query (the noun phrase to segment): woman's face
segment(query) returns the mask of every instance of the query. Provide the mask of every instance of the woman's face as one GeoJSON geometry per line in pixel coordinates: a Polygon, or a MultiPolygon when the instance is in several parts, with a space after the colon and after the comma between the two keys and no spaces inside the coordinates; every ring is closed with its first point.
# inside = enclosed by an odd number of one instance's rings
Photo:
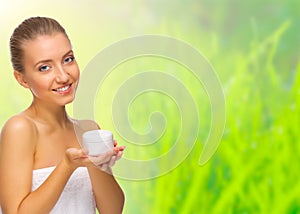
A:
{"type": "Polygon", "coordinates": [[[25,71],[22,75],[25,83],[25,87],[30,89],[34,97],[35,101],[42,101],[47,103],[51,103],[63,106],[73,101],[78,83],[79,77],[79,69],[72,50],[71,45],[67,37],[61,33],[56,33],[52,35],[42,35],[31,41],[27,41],[23,46],[24,54],[24,65],[25,71]]]}

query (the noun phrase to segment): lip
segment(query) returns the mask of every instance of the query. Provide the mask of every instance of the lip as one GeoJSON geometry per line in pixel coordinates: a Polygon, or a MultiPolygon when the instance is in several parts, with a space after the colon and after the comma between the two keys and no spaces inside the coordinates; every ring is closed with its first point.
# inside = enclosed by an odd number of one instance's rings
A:
{"type": "Polygon", "coordinates": [[[57,89],[53,89],[51,90],[59,94],[64,95],[70,93],[72,89],[72,83],[65,85],[61,87],[55,88],[57,89]]]}

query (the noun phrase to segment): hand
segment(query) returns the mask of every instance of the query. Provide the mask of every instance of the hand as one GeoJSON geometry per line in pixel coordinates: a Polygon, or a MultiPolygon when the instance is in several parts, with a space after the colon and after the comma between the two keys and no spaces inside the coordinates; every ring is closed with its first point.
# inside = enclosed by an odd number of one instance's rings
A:
{"type": "Polygon", "coordinates": [[[110,167],[112,167],[115,163],[118,160],[122,157],[125,146],[117,146],[117,141],[114,141],[114,148],[110,151],[103,154],[101,154],[97,156],[88,156],[91,161],[100,169],[104,171],[108,171],[110,167]]]}
{"type": "Polygon", "coordinates": [[[75,169],[78,167],[91,165],[91,161],[89,160],[87,151],[83,149],[73,148],[68,148],[65,153],[63,160],[69,167],[70,168],[74,170],[75,169]]]}
{"type": "Polygon", "coordinates": [[[118,160],[122,157],[123,153],[123,151],[124,151],[126,147],[124,146],[119,146],[118,148],[117,143],[117,142],[118,141],[114,140],[114,150],[116,153],[116,160],[118,160]]]}

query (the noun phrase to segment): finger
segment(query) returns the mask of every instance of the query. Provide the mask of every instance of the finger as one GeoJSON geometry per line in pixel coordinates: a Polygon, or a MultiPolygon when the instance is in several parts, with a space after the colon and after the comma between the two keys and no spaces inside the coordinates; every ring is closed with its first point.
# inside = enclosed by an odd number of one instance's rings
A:
{"type": "Polygon", "coordinates": [[[66,148],[66,152],[68,155],[72,155],[77,152],[78,149],[74,148],[68,148],[67,150],[66,148]]]}
{"type": "Polygon", "coordinates": [[[113,156],[109,162],[108,165],[108,167],[111,167],[115,164],[116,160],[117,157],[115,156],[113,156]]]}
{"type": "Polygon", "coordinates": [[[81,158],[76,160],[77,161],[77,165],[78,164],[81,166],[92,166],[90,165],[95,164],[87,157],[83,157],[85,158],[81,158]]]}
{"type": "Polygon", "coordinates": [[[102,171],[106,171],[108,168],[108,164],[106,163],[103,164],[99,166],[101,167],[99,167],[102,171]]]}
{"type": "Polygon", "coordinates": [[[117,141],[115,139],[114,141],[113,144],[114,142],[114,147],[118,146],[117,145],[117,141]]]}
{"type": "Polygon", "coordinates": [[[81,149],[79,149],[77,154],[79,155],[76,157],[81,158],[87,158],[88,156],[87,150],[81,149]]]}
{"type": "Polygon", "coordinates": [[[87,149],[83,148],[82,149],[83,154],[87,156],[89,152],[87,149]]]}
{"type": "Polygon", "coordinates": [[[81,149],[73,148],[68,148],[66,151],[67,156],[71,159],[73,160],[78,159],[83,157],[87,157],[86,156],[81,149]]]}
{"type": "Polygon", "coordinates": [[[89,159],[97,165],[99,165],[104,163],[109,162],[109,161],[114,154],[115,156],[115,152],[113,151],[109,151],[109,152],[96,156],[89,156],[89,159]]]}
{"type": "Polygon", "coordinates": [[[120,151],[117,155],[116,157],[116,161],[120,159],[123,155],[123,151],[120,151]]]}
{"type": "Polygon", "coordinates": [[[119,146],[119,151],[124,151],[126,147],[127,146],[119,146]]]}
{"type": "Polygon", "coordinates": [[[125,146],[119,146],[121,147],[116,147],[113,149],[115,153],[116,154],[117,154],[121,151],[124,151],[125,150],[125,146]]]}

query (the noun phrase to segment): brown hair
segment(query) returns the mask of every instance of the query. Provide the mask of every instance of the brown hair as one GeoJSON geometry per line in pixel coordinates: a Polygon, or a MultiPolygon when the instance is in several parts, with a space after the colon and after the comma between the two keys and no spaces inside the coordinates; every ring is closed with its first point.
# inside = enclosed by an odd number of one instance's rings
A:
{"type": "Polygon", "coordinates": [[[10,39],[10,43],[9,44],[10,48],[11,62],[14,70],[21,72],[24,72],[24,65],[23,61],[24,57],[23,44],[27,41],[33,40],[41,35],[51,35],[55,33],[62,33],[69,39],[64,28],[55,20],[51,18],[45,17],[32,17],[23,21],[14,31],[10,39]]]}

